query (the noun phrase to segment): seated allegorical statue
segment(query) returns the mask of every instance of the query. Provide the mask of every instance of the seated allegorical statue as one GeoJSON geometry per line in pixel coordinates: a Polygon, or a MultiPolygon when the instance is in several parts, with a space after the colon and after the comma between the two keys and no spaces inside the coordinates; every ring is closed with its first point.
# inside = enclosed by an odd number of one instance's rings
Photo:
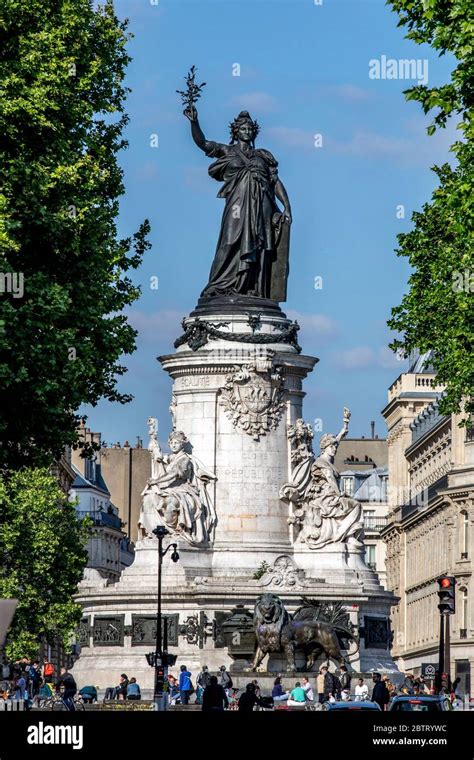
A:
{"type": "Polygon", "coordinates": [[[142,493],[142,508],[139,520],[140,539],[153,538],[153,530],[158,525],[164,525],[175,536],[193,545],[202,545],[210,542],[213,528],[216,522],[216,516],[208,485],[216,476],[203,468],[199,461],[185,450],[188,440],[182,431],[173,431],[170,435],[168,441],[171,450],[171,454],[163,454],[157,439],[157,420],[149,417],[150,442],[148,447],[152,460],[152,473],[142,493]]]}
{"type": "Polygon", "coordinates": [[[334,465],[334,459],[339,443],[347,433],[350,414],[349,409],[344,409],[344,423],[339,435],[326,434],[321,437],[320,444],[321,454],[316,459],[311,449],[312,430],[299,419],[289,431],[289,436],[294,448],[293,461],[296,465],[292,474],[292,480],[280,489],[280,498],[293,504],[294,510],[289,522],[300,529],[295,541],[306,544],[310,549],[321,549],[332,544],[344,544],[355,549],[362,549],[363,527],[362,507],[359,502],[341,493],[339,485],[339,474],[334,465]]]}

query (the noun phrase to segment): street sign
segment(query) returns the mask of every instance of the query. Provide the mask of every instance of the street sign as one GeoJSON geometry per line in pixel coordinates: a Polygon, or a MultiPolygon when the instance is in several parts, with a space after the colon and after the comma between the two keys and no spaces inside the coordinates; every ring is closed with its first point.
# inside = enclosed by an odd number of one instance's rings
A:
{"type": "Polygon", "coordinates": [[[427,679],[432,680],[435,678],[435,674],[437,669],[437,665],[430,663],[422,663],[421,670],[421,675],[427,679]]]}

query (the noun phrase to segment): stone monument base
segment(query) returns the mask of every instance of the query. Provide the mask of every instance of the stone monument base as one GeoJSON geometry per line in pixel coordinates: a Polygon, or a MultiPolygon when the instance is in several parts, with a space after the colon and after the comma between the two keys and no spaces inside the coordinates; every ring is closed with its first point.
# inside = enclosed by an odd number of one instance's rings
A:
{"type": "MultiPolygon", "coordinates": [[[[298,325],[287,318],[275,302],[248,296],[243,303],[241,298],[200,299],[195,311],[183,321],[183,333],[175,343],[176,352],[158,358],[173,380],[171,411],[174,431],[179,431],[191,457],[216,477],[208,477],[206,506],[214,508],[212,526],[204,538],[191,531],[183,541],[172,532],[169,541],[179,541],[180,562],[172,563],[168,553],[163,561],[162,610],[167,617],[169,652],[178,655],[174,675],[183,663],[196,675],[205,664],[214,672],[222,665],[239,674],[252,665],[256,643],[252,616],[257,597],[268,592],[278,595],[290,613],[302,605],[302,597],[319,602],[341,602],[360,643],[360,650],[350,646],[346,657],[355,673],[379,670],[393,674],[397,669],[389,653],[389,615],[396,598],[381,587],[377,577],[365,564],[360,543],[337,542],[317,551],[298,541],[292,505],[281,498],[281,488],[291,477],[294,456],[287,433],[302,418],[303,382],[319,360],[303,354],[297,340],[298,325]]],[[[123,572],[118,583],[82,582],[78,598],[85,614],[80,629],[81,654],[73,669],[79,685],[90,683],[103,687],[116,685],[121,673],[136,677],[143,689],[153,687],[153,673],[144,656],[155,649],[156,636],[158,547],[155,537],[147,537],[137,543],[135,562],[123,572]]],[[[282,657],[273,655],[262,662],[262,671],[273,673],[287,669],[282,657]]],[[[151,501],[150,524],[162,518],[151,501]]],[[[152,531],[142,524],[142,533],[152,536],[152,531]]],[[[187,483],[191,493],[195,482],[187,483]]]]}
{"type": "MultiPolygon", "coordinates": [[[[213,569],[214,552],[180,547],[180,561],[175,564],[165,557],[163,564],[162,609],[168,620],[169,651],[177,656],[177,661],[171,672],[178,676],[180,664],[185,664],[195,677],[204,664],[214,673],[222,664],[244,679],[287,672],[284,655],[270,654],[253,677],[250,671],[255,646],[253,611],[256,598],[266,592],[277,593],[290,613],[302,605],[302,597],[325,602],[341,602],[360,641],[359,651],[352,641],[346,654],[349,668],[355,675],[368,674],[375,670],[393,675],[399,672],[389,653],[388,616],[394,597],[379,586],[377,576],[363,563],[358,565],[358,554],[332,551],[323,554],[327,567],[320,567],[321,553],[318,558],[318,568],[314,571],[314,551],[267,555],[269,569],[258,578],[236,567],[237,557],[229,553],[229,567],[223,567],[221,558],[217,559],[216,574],[213,569]]],[[[121,673],[136,677],[142,688],[153,689],[153,669],[148,666],[145,655],[155,649],[157,599],[157,547],[152,540],[138,545],[135,563],[125,570],[117,584],[83,582],[78,599],[85,611],[81,631],[81,655],[72,670],[80,686],[90,682],[102,688],[117,684],[121,673]]],[[[312,669],[314,675],[325,660],[320,658],[312,669]]],[[[305,659],[297,653],[297,666],[303,668],[305,659]]],[[[238,554],[238,565],[242,563],[242,553],[238,554]]]]}

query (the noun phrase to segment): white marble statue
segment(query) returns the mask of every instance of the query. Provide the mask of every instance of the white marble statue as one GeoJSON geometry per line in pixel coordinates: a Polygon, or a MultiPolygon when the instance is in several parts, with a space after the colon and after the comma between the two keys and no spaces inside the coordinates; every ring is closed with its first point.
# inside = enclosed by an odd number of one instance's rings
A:
{"type": "Polygon", "coordinates": [[[294,510],[288,521],[299,529],[296,542],[305,544],[312,549],[322,549],[329,545],[344,544],[354,549],[362,550],[363,526],[362,506],[359,502],[342,494],[339,485],[339,474],[334,465],[334,459],[340,441],[347,435],[350,416],[349,410],[345,408],[343,426],[338,435],[326,434],[321,437],[320,443],[321,455],[315,459],[311,445],[312,429],[301,420],[297,420],[294,426],[289,428],[288,435],[292,445],[292,462],[294,466],[291,480],[280,489],[280,498],[293,504],[294,510]]]}
{"type": "Polygon", "coordinates": [[[216,480],[216,476],[204,468],[197,459],[185,450],[188,440],[182,431],[173,431],[170,435],[168,441],[171,450],[171,454],[163,454],[157,438],[157,419],[149,418],[148,422],[150,437],[148,449],[151,455],[151,475],[142,493],[142,508],[139,520],[139,531],[141,539],[153,538],[153,529],[160,524],[168,528],[173,535],[183,539],[191,545],[199,545],[208,544],[211,540],[212,532],[216,522],[216,514],[208,486],[212,480],[216,480]]]}

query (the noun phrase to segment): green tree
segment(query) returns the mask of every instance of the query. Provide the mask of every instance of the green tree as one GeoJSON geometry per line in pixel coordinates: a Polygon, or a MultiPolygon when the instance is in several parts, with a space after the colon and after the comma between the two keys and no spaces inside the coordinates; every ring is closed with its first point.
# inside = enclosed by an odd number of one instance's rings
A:
{"type": "Polygon", "coordinates": [[[425,113],[433,112],[433,120],[428,129],[429,135],[446,126],[449,118],[457,118],[460,137],[451,148],[456,158],[454,168],[447,164],[433,169],[440,180],[430,202],[412,216],[413,228],[409,233],[399,235],[398,255],[407,257],[413,270],[409,280],[409,290],[398,307],[393,308],[389,327],[401,333],[401,338],[392,342],[392,348],[408,354],[415,349],[432,352],[432,361],[439,383],[446,385],[446,392],[441,402],[441,411],[446,414],[463,412],[465,424],[473,413],[474,365],[473,353],[474,323],[473,295],[474,289],[474,148],[473,117],[474,95],[474,6],[470,0],[391,0],[390,4],[399,15],[399,24],[408,27],[407,37],[418,43],[430,44],[441,55],[450,53],[456,56],[450,82],[436,87],[416,86],[405,92],[406,98],[419,101],[425,113]]]}
{"type": "Polygon", "coordinates": [[[121,311],[140,295],[127,273],[138,267],[146,249],[149,226],[146,220],[131,238],[118,239],[116,224],[120,197],[124,192],[123,173],[118,164],[118,154],[128,144],[122,135],[128,121],[123,106],[127,91],[122,82],[128,62],[126,23],[116,19],[111,1],[99,8],[90,0],[3,0],[0,12],[0,130],[3,136],[0,151],[0,273],[16,276],[24,291],[0,293],[0,442],[0,468],[6,471],[28,465],[43,466],[58,457],[66,444],[75,443],[79,406],[84,403],[96,404],[101,397],[124,403],[131,398],[117,389],[117,378],[125,372],[119,358],[134,351],[136,334],[121,311]]]}
{"type": "Polygon", "coordinates": [[[19,602],[8,637],[6,648],[7,656],[16,659],[24,656],[31,657],[36,656],[41,635],[50,641],[57,640],[65,645],[70,634],[75,628],[81,617],[81,608],[73,599],[87,560],[85,546],[89,532],[88,524],[77,517],[75,505],[67,500],[53,476],[45,469],[25,469],[0,482],[0,546],[2,550],[2,563],[0,567],[0,598],[17,598],[19,602]]]}

